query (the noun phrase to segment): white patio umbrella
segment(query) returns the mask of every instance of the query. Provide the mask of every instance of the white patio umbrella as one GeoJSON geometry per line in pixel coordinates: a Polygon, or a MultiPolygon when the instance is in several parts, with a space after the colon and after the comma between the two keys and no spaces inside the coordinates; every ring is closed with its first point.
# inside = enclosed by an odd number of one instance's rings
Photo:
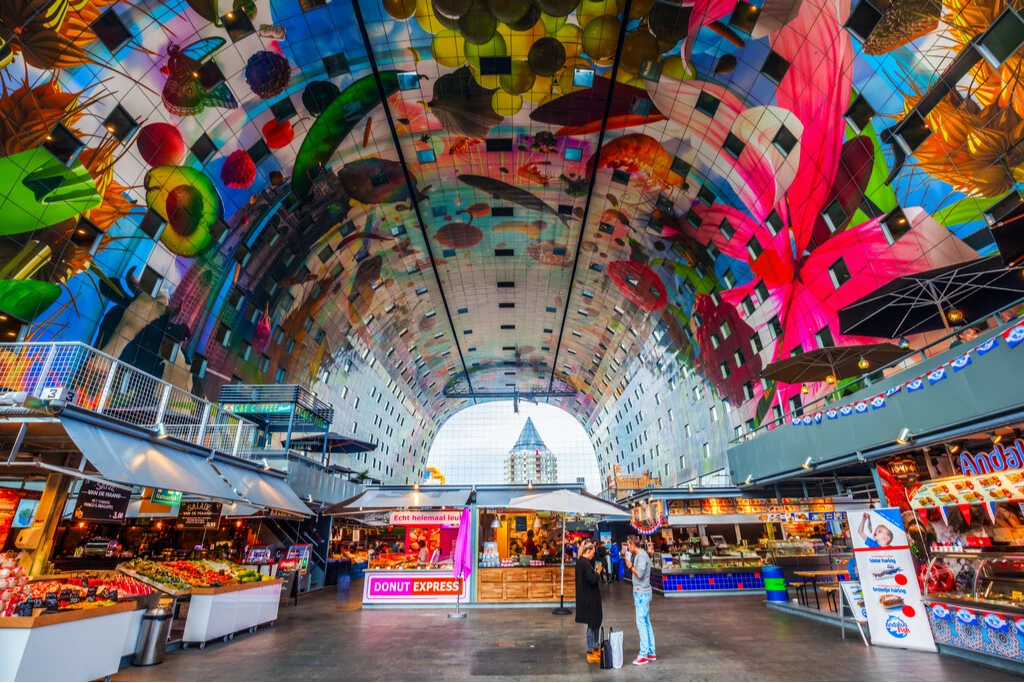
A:
{"type": "Polygon", "coordinates": [[[610,517],[629,517],[629,512],[620,507],[597,498],[566,489],[560,489],[554,491],[523,496],[510,500],[505,508],[537,510],[563,513],[562,530],[562,541],[560,591],[560,606],[552,614],[565,615],[572,613],[564,605],[564,581],[565,515],[570,514],[610,517]]]}

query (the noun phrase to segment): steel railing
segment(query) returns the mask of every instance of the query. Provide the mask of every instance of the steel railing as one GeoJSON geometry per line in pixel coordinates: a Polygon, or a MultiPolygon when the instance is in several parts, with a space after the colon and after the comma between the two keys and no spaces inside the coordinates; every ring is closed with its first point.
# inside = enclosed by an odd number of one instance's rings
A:
{"type": "MultiPolygon", "coordinates": [[[[781,417],[765,421],[755,429],[731,440],[730,447],[753,439],[791,421],[792,417],[801,417],[810,412],[823,411],[829,406],[837,407],[852,394],[874,385],[881,384],[894,375],[926,362],[930,359],[950,350],[955,339],[966,330],[979,327],[982,323],[987,325],[987,331],[1007,328],[1021,323],[1022,319],[1017,317],[1016,312],[1022,309],[1024,297],[1012,304],[971,322],[960,326],[946,335],[914,351],[908,351],[908,355],[880,368],[870,370],[826,394],[796,408],[783,413],[781,417]],[[1004,311],[1015,312],[1014,317],[1006,321],[999,318],[1004,311]],[[995,320],[994,326],[988,326],[988,321],[995,320]]],[[[971,350],[977,342],[962,346],[965,353],[971,350]]]]}
{"type": "Polygon", "coordinates": [[[253,459],[259,431],[255,423],[223,410],[217,405],[143,372],[128,364],[80,342],[0,343],[0,392],[26,392],[33,397],[42,397],[47,390],[64,389],[67,393],[66,400],[77,407],[156,432],[161,424],[168,435],[205,448],[242,458],[253,459]]]}

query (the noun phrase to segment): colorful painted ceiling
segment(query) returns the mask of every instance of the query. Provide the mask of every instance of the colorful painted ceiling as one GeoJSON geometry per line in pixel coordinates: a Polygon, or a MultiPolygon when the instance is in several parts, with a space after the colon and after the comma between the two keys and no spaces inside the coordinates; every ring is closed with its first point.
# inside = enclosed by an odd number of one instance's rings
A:
{"type": "Polygon", "coordinates": [[[410,398],[439,418],[461,405],[442,391],[577,389],[563,405],[585,420],[618,393],[652,333],[671,360],[697,369],[734,408],[737,422],[758,421],[792,389],[759,380],[762,365],[802,349],[865,341],[839,334],[837,310],[899,275],[970,259],[991,248],[982,214],[1024,180],[1024,120],[1019,17],[1003,0],[905,0],[852,6],[845,0],[366,0],[149,0],[0,0],[2,119],[0,126],[0,310],[13,337],[81,340],[208,395],[226,380],[312,382],[329,374],[358,339],[410,398]]]}

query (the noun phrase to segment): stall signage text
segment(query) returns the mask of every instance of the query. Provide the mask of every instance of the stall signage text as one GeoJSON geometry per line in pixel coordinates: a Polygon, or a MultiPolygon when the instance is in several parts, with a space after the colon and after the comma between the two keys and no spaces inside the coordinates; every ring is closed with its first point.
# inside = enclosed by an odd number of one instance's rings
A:
{"type": "Polygon", "coordinates": [[[460,600],[468,600],[467,584],[460,578],[455,578],[446,573],[400,572],[367,573],[364,586],[364,602],[405,602],[428,603],[432,602],[447,603],[454,602],[457,596],[460,600]]]}
{"type": "Polygon", "coordinates": [[[150,502],[157,505],[172,506],[181,504],[182,494],[181,492],[158,488],[153,490],[150,498],[150,502]]]}
{"type": "Polygon", "coordinates": [[[394,526],[459,526],[461,518],[461,510],[426,511],[394,511],[390,513],[390,524],[394,526]]]}
{"type": "Polygon", "coordinates": [[[110,485],[86,479],[83,483],[78,495],[76,506],[73,515],[75,519],[109,523],[114,522],[119,523],[124,522],[126,514],[130,501],[130,491],[110,485]]]}
{"type": "Polygon", "coordinates": [[[288,403],[242,403],[240,404],[222,404],[222,409],[228,412],[236,414],[278,414],[290,412],[292,404],[288,403]]]}
{"type": "Polygon", "coordinates": [[[923,602],[906,533],[899,508],[882,508],[849,512],[856,560],[871,637],[873,645],[929,651],[936,651],[927,614],[923,602]]]}
{"type": "Polygon", "coordinates": [[[190,502],[182,504],[179,509],[178,522],[185,528],[200,528],[213,529],[219,526],[222,509],[222,503],[206,502],[190,502]]]}
{"type": "Polygon", "coordinates": [[[1004,447],[1000,444],[996,444],[991,452],[981,453],[973,456],[965,450],[961,452],[960,461],[961,472],[965,476],[974,476],[1011,470],[1024,469],[1024,441],[1018,439],[1014,443],[1004,447]]]}

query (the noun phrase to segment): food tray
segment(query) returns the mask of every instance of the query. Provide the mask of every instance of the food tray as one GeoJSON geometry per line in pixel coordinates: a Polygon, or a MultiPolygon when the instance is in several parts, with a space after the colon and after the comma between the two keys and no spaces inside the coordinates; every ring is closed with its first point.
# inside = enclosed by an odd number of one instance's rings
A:
{"type": "Polygon", "coordinates": [[[116,571],[120,572],[137,580],[157,590],[175,597],[191,595],[191,589],[174,589],[127,568],[124,564],[120,564],[116,567],[116,571]]]}

